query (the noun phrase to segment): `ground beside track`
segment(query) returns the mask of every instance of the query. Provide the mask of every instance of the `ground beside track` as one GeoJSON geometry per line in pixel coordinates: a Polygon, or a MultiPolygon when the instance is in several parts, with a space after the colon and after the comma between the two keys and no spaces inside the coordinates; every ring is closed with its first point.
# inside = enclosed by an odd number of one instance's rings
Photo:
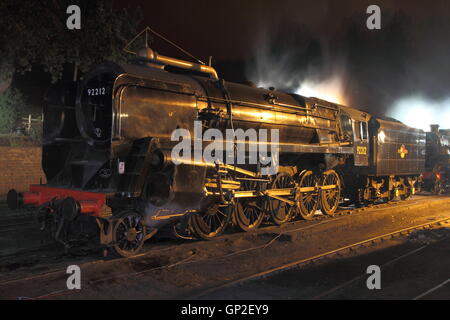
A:
{"type": "MultiPolygon", "coordinates": [[[[207,289],[288,263],[388,232],[442,218],[450,217],[450,199],[445,197],[420,196],[385,208],[369,209],[346,216],[290,224],[284,227],[266,227],[253,234],[245,233],[232,233],[224,235],[213,241],[149,241],[144,254],[133,259],[99,260],[97,256],[81,257],[67,257],[56,260],[35,258],[42,262],[29,265],[20,265],[13,270],[3,269],[0,262],[0,298],[7,299],[28,298],[91,299],[168,299],[172,298],[179,299],[196,297],[207,289]],[[77,264],[81,266],[82,274],[82,291],[65,291],[67,275],[64,269],[70,264],[77,264]],[[63,270],[61,272],[26,280],[27,276],[57,269],[63,270]],[[53,292],[57,295],[47,296],[53,292]],[[20,280],[5,283],[14,279],[20,280]]],[[[337,269],[332,267],[326,270],[334,271],[315,281],[307,277],[304,269],[294,274],[286,275],[282,281],[296,283],[295,289],[281,288],[273,283],[271,299],[305,299],[311,298],[347,279],[361,273],[360,268],[337,256],[331,260],[336,263],[341,263],[337,269]]],[[[411,240],[405,239],[381,249],[376,246],[355,250],[356,257],[378,253],[384,260],[397,255],[404,250],[413,248],[417,243],[411,240]]],[[[243,287],[220,290],[198,298],[230,298],[229,293],[245,292],[248,284],[244,282],[243,287]]],[[[263,280],[250,291],[256,294],[251,298],[269,298],[264,291],[268,286],[263,280]]],[[[336,292],[341,296],[330,296],[325,298],[373,298],[362,294],[345,296],[343,292],[336,292]]],[[[437,285],[438,279],[432,279],[427,285],[431,288],[437,285]]],[[[380,298],[395,298],[400,297],[392,294],[380,298]]],[[[448,289],[448,285],[438,289],[444,292],[448,289]]],[[[362,264],[372,261],[368,257],[362,264]]],[[[235,298],[250,298],[244,295],[235,298]]]]}
{"type": "Polygon", "coordinates": [[[407,236],[386,240],[347,252],[306,265],[292,268],[266,276],[233,285],[202,295],[200,299],[224,299],[235,300],[246,299],[250,300],[267,299],[373,299],[450,299],[450,223],[447,228],[437,228],[416,231],[407,236]],[[367,281],[372,274],[367,273],[367,268],[372,265],[380,266],[380,289],[368,289],[367,281]]]}

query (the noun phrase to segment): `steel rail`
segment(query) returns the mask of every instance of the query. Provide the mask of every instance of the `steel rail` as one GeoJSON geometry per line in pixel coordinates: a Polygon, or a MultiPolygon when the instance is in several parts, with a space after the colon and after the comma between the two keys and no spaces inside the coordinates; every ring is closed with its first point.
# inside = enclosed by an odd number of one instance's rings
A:
{"type": "MultiPolygon", "coordinates": [[[[362,274],[349,280],[323,292],[310,299],[312,300],[318,300],[351,285],[359,280],[364,279],[368,274],[362,274]]],[[[428,247],[444,240],[448,239],[448,236],[443,237],[443,238],[431,243],[422,246],[413,250],[407,252],[397,257],[386,262],[379,267],[384,268],[395,263],[396,262],[412,255],[419,252],[428,247]]]]}
{"type": "Polygon", "coordinates": [[[417,229],[425,228],[433,225],[442,223],[446,221],[450,221],[450,217],[410,227],[405,228],[395,231],[360,241],[319,254],[298,260],[273,268],[260,272],[238,279],[230,281],[221,285],[209,288],[208,289],[194,295],[188,297],[187,300],[197,299],[201,297],[217,291],[246,281],[253,280],[279,272],[303,265],[340,252],[350,249],[385,238],[397,235],[417,229]]]}
{"type": "MultiPolygon", "coordinates": [[[[289,233],[311,228],[324,223],[329,223],[341,220],[356,215],[368,213],[372,211],[385,210],[394,207],[403,207],[411,205],[412,203],[397,205],[399,202],[383,203],[353,210],[343,210],[332,216],[326,216],[321,219],[315,219],[318,223],[291,230],[286,230],[282,233],[289,233]],[[365,212],[368,208],[371,211],[365,212]]],[[[151,254],[163,252],[172,249],[174,245],[170,245],[164,248],[155,250],[150,250],[131,257],[111,259],[111,260],[98,259],[80,264],[79,266],[82,267],[99,264],[107,264],[131,260],[151,255],[151,254]]],[[[26,277],[17,278],[0,282],[0,287],[18,282],[27,281],[56,275],[67,272],[64,267],[59,267],[59,268],[26,277]]],[[[258,274],[233,281],[224,285],[219,287],[215,287],[214,291],[224,287],[251,279],[248,277],[257,278],[258,274]]],[[[199,260],[189,261],[189,263],[201,262],[207,260],[214,259],[218,259],[229,256],[230,254],[199,260]]],[[[233,255],[240,253],[240,251],[245,252],[267,246],[268,245],[264,245],[253,248],[249,248],[231,253],[233,255]]],[[[276,269],[271,269],[264,272],[268,274],[282,269],[282,267],[289,268],[285,265],[276,269]]],[[[265,228],[261,228],[262,231],[277,228],[276,226],[269,226],[265,228]]],[[[293,225],[306,221],[301,220],[287,223],[293,225]]],[[[431,225],[441,222],[439,221],[434,221],[423,224],[426,225],[431,225]]],[[[312,261],[321,257],[315,256],[304,260],[312,261]]],[[[290,264],[294,266],[303,262],[297,261],[290,264]]],[[[421,226],[415,226],[405,229],[418,228],[421,226]]],[[[392,232],[395,233],[404,232],[404,228],[403,230],[392,232]]],[[[368,242],[373,241],[373,239],[361,241],[364,242],[368,242]]],[[[332,251],[340,250],[344,250],[344,248],[340,248],[332,251]]],[[[450,220],[450,217],[442,220],[450,220]]],[[[327,252],[325,253],[329,255],[333,253],[327,252]]],[[[382,235],[380,237],[384,237],[387,235],[382,235]]],[[[160,269],[165,266],[156,268],[160,269]]],[[[153,269],[147,270],[152,271],[153,269]]]]}
{"type": "MultiPolygon", "coordinates": [[[[293,231],[298,231],[304,229],[308,229],[325,222],[332,222],[340,220],[359,213],[365,213],[360,209],[353,210],[344,210],[341,212],[336,212],[334,216],[324,216],[323,219],[315,219],[318,223],[292,230],[293,231]]],[[[87,266],[99,263],[111,263],[120,262],[125,260],[134,259],[147,256],[151,254],[165,251],[170,249],[174,246],[168,245],[170,246],[157,250],[150,250],[131,257],[117,258],[109,260],[99,259],[81,264],[80,266],[87,266]]],[[[61,268],[57,268],[46,272],[33,275],[23,278],[17,278],[0,282],[0,286],[22,281],[27,281],[64,272],[67,270],[61,268]]],[[[374,205],[370,207],[362,208],[363,209],[369,208],[370,209],[378,209],[379,206],[383,209],[389,209],[387,208],[393,206],[397,203],[382,203],[384,204],[374,205]]],[[[26,249],[19,252],[21,254],[38,251],[41,247],[31,249],[30,251],[26,249]]],[[[260,228],[259,231],[269,230],[279,227],[271,225],[264,228],[260,228]]],[[[286,225],[293,225],[307,221],[299,220],[286,223],[286,225]]],[[[43,247],[43,249],[47,248],[47,245],[43,247]]],[[[288,230],[284,232],[291,232],[288,230]]],[[[11,255],[8,255],[9,258],[11,255]]]]}

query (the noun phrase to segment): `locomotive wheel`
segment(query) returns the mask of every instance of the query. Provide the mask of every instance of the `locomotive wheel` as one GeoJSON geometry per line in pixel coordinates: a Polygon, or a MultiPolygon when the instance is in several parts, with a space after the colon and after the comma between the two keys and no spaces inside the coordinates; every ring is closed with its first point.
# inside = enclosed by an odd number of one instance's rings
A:
{"type": "Polygon", "coordinates": [[[172,229],[175,236],[181,239],[188,240],[193,240],[195,232],[193,231],[192,222],[192,215],[189,215],[189,216],[182,219],[176,223],[172,226],[172,229]]]}
{"type": "Polygon", "coordinates": [[[318,183],[317,177],[312,171],[308,170],[309,171],[304,171],[300,174],[298,188],[307,188],[311,190],[306,191],[298,192],[297,200],[298,212],[303,219],[308,220],[312,219],[319,206],[319,194],[316,187],[318,183]]]}
{"type": "Polygon", "coordinates": [[[196,235],[201,238],[207,240],[211,239],[218,236],[223,233],[227,226],[228,226],[233,209],[234,205],[225,205],[214,203],[208,208],[202,212],[192,215],[191,221],[193,230],[196,235]]]}
{"type": "Polygon", "coordinates": [[[439,180],[440,181],[436,181],[433,187],[432,192],[436,195],[442,195],[444,193],[444,189],[441,181],[439,180]]]}
{"type": "Polygon", "coordinates": [[[331,215],[335,212],[339,205],[341,196],[341,182],[339,176],[336,171],[332,170],[327,170],[329,171],[324,172],[321,183],[321,186],[328,186],[333,185],[336,187],[329,189],[321,189],[320,196],[320,200],[322,212],[327,215],[331,215]]]}
{"type": "Polygon", "coordinates": [[[400,189],[406,193],[402,195],[400,195],[400,199],[403,200],[405,200],[411,197],[412,195],[411,188],[405,184],[403,184],[405,183],[401,184],[400,188],[402,188],[400,189]]]}
{"type": "MultiPolygon", "coordinates": [[[[293,207],[285,202],[275,199],[271,199],[269,205],[270,212],[273,220],[277,225],[281,225],[289,221],[292,217],[294,212],[293,207]]],[[[276,189],[295,188],[295,182],[291,175],[285,172],[279,172],[276,177],[272,184],[271,189],[276,189]]]]}
{"type": "Polygon", "coordinates": [[[141,220],[143,218],[137,213],[132,211],[124,212],[116,222],[113,231],[113,244],[112,249],[115,254],[122,257],[128,257],[137,254],[141,249],[144,243],[146,231],[146,229],[141,220]]]}
{"type": "MultiPolygon", "coordinates": [[[[266,200],[263,198],[259,198],[257,199],[239,199],[236,204],[234,212],[234,218],[233,222],[242,230],[248,232],[252,231],[258,228],[261,224],[264,219],[266,212],[266,200]]],[[[254,181],[243,181],[241,185],[242,185],[242,190],[248,191],[252,190],[256,190],[258,186],[258,182],[254,181]]]]}
{"type": "Polygon", "coordinates": [[[386,197],[382,198],[383,202],[385,202],[386,203],[391,201],[395,199],[395,191],[391,190],[393,191],[389,191],[389,193],[388,197],[386,197]]]}
{"type": "Polygon", "coordinates": [[[253,199],[251,200],[241,200],[237,202],[235,209],[236,218],[236,222],[240,229],[247,232],[253,231],[257,229],[261,224],[265,216],[265,212],[263,204],[265,202],[262,200],[257,200],[253,199]]]}
{"type": "Polygon", "coordinates": [[[374,202],[372,195],[372,191],[371,188],[367,187],[365,187],[362,194],[362,202],[363,206],[365,206],[372,205],[374,202]]]}

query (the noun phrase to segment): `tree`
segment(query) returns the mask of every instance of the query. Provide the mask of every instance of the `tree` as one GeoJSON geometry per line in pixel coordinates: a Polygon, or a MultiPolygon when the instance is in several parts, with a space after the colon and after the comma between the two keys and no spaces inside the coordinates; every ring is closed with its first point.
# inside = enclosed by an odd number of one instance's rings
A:
{"type": "Polygon", "coordinates": [[[139,11],[128,12],[124,9],[115,9],[112,1],[104,0],[89,1],[83,0],[78,1],[70,0],[36,1],[26,0],[22,1],[10,0],[1,0],[0,5],[0,67],[0,94],[7,89],[15,72],[23,72],[30,71],[34,65],[42,65],[45,71],[51,74],[53,81],[60,79],[65,65],[72,64],[75,70],[85,71],[93,64],[104,60],[123,61],[126,54],[122,50],[125,45],[136,33],[136,27],[141,17],[139,11]],[[70,15],[66,13],[67,7],[73,4],[79,5],[81,12],[81,29],[68,30],[66,22],[70,15]]]}
{"type": "Polygon", "coordinates": [[[17,109],[20,107],[25,105],[22,95],[19,93],[17,89],[12,88],[8,88],[4,93],[0,95],[0,134],[7,134],[12,132],[15,127],[17,120],[18,114],[17,109]]]}

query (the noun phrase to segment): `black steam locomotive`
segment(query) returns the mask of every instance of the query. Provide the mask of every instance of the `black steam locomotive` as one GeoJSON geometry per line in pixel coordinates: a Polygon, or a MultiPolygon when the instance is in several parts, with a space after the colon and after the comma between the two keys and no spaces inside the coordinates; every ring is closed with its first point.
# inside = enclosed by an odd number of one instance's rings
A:
{"type": "Polygon", "coordinates": [[[425,170],[421,177],[421,183],[422,189],[439,195],[450,191],[450,130],[439,129],[439,125],[431,125],[431,131],[426,133],[426,155],[425,170]]]}
{"type": "Polygon", "coordinates": [[[140,52],[140,57],[135,64],[121,65],[110,63],[100,65],[84,78],[77,91],[66,88],[49,92],[44,110],[44,128],[42,164],[47,180],[45,185],[31,185],[29,192],[19,193],[12,189],[8,194],[8,204],[12,209],[22,205],[36,206],[38,220],[52,232],[57,240],[69,247],[78,241],[98,237],[100,243],[122,256],[134,255],[140,250],[144,242],[163,228],[172,230],[178,237],[197,237],[208,239],[221,234],[231,223],[246,231],[254,230],[264,221],[270,219],[278,225],[296,218],[310,219],[320,210],[323,214],[332,215],[343,201],[360,205],[397,198],[406,199],[416,192],[418,178],[424,170],[425,162],[426,134],[421,130],[411,128],[393,119],[375,117],[359,110],[314,98],[222,81],[212,67],[163,56],[147,48],[140,52]],[[270,150],[265,158],[259,154],[251,160],[250,149],[256,145],[247,136],[197,141],[196,136],[205,134],[210,128],[220,133],[267,129],[270,133],[277,129],[279,139],[262,144],[270,150]],[[202,157],[176,163],[172,152],[181,139],[173,140],[173,131],[183,129],[192,143],[204,149],[211,145],[233,145],[231,154],[226,148],[214,150],[216,159],[207,161],[202,157]],[[236,160],[239,142],[245,155],[242,165],[232,161],[218,161],[226,153],[226,159],[236,160]],[[185,73],[167,71],[167,66],[177,69],[187,69],[185,73]],[[277,172],[266,170],[276,164],[277,172]]]}

